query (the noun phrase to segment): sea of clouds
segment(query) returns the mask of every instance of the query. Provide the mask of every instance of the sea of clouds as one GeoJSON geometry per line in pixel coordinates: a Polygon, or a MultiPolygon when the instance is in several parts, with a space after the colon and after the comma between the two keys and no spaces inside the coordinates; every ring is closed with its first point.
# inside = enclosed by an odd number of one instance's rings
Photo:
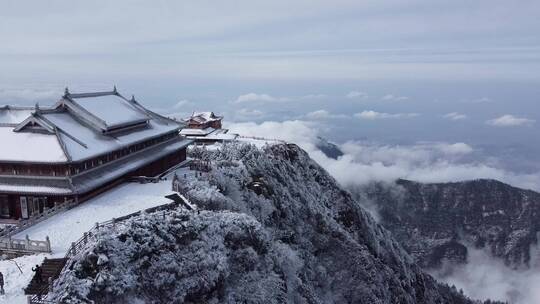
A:
{"type": "Polygon", "coordinates": [[[494,258],[484,250],[480,250],[470,247],[468,250],[468,263],[463,265],[444,265],[443,268],[430,273],[436,278],[449,284],[454,285],[459,289],[463,290],[464,293],[474,299],[487,299],[507,301],[514,304],[529,304],[540,303],[540,257],[537,246],[531,249],[533,258],[531,268],[527,269],[512,269],[508,267],[500,260],[494,258]]]}
{"type": "Polygon", "coordinates": [[[499,166],[496,158],[486,156],[482,151],[467,143],[459,142],[450,143],[446,142],[419,142],[408,145],[391,145],[369,141],[349,141],[338,145],[344,155],[336,159],[330,158],[317,148],[320,132],[316,123],[300,120],[293,120],[281,122],[269,121],[259,123],[250,122],[232,123],[226,126],[233,132],[248,136],[259,136],[280,139],[296,143],[309,153],[311,157],[315,160],[339,181],[342,185],[346,186],[366,184],[371,181],[392,181],[401,178],[424,182],[444,182],[459,181],[484,178],[496,179],[518,187],[540,191],[540,172],[532,173],[513,172],[499,166]]]}
{"type": "MultiPolygon", "coordinates": [[[[462,142],[451,143],[445,142],[420,142],[409,145],[394,145],[365,141],[350,141],[337,145],[344,154],[336,159],[326,156],[317,146],[320,133],[317,124],[300,120],[278,122],[269,121],[261,123],[246,122],[228,124],[229,131],[247,136],[260,136],[268,138],[284,140],[298,144],[345,187],[354,187],[374,181],[382,181],[391,182],[399,178],[403,178],[423,182],[442,182],[459,181],[483,178],[496,179],[518,187],[540,191],[540,172],[534,174],[512,172],[501,168],[493,158],[487,157],[473,146],[462,142]]],[[[487,299],[507,301],[517,304],[540,303],[540,255],[537,247],[531,255],[535,261],[530,269],[517,270],[509,268],[501,261],[492,257],[487,252],[470,248],[467,265],[448,265],[444,268],[432,273],[437,279],[455,286],[473,299],[487,299]]]]}

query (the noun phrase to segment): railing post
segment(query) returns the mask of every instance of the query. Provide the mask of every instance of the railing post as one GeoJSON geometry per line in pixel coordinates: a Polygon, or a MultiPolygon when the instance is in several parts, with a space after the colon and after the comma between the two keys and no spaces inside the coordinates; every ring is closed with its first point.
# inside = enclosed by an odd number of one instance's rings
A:
{"type": "Polygon", "coordinates": [[[95,228],[98,229],[99,229],[99,224],[97,221],[95,224],[95,228]]]}
{"type": "Polygon", "coordinates": [[[27,235],[26,233],[25,242],[26,240],[25,249],[28,249],[30,244],[30,241],[28,233],[27,235]]]}
{"type": "Polygon", "coordinates": [[[47,252],[51,253],[49,252],[51,252],[51,247],[50,240],[48,236],[46,236],[47,252]]]}
{"type": "Polygon", "coordinates": [[[87,242],[87,232],[84,232],[83,235],[84,244],[88,243],[87,242]]]}
{"type": "Polygon", "coordinates": [[[75,242],[72,242],[71,245],[71,247],[73,255],[77,254],[76,253],[76,249],[75,242]]]}

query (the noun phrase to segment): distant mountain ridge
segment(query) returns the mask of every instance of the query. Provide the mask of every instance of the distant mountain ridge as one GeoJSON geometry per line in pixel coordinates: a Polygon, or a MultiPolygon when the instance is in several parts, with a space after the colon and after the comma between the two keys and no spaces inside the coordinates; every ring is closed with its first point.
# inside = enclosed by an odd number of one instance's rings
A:
{"type": "Polygon", "coordinates": [[[328,157],[334,159],[338,159],[339,157],[344,155],[343,151],[341,150],[339,146],[333,143],[322,137],[317,137],[317,138],[315,142],[315,146],[328,157]]]}
{"type": "Polygon", "coordinates": [[[353,190],[356,196],[376,210],[380,219],[379,223],[392,232],[396,237],[421,266],[429,268],[437,268],[445,259],[463,264],[467,259],[467,246],[478,248],[486,248],[494,256],[503,259],[506,264],[514,268],[527,267],[531,264],[531,248],[538,243],[538,233],[540,229],[540,193],[517,188],[495,180],[481,179],[472,181],[445,183],[432,183],[426,184],[405,180],[398,180],[395,184],[377,183],[353,190]]]}

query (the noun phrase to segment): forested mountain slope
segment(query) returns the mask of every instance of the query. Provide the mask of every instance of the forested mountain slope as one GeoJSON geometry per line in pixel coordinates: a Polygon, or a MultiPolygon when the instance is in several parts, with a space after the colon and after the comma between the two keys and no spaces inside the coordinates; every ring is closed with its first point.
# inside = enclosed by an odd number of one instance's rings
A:
{"type": "Polygon", "coordinates": [[[465,262],[467,258],[467,247],[485,248],[495,256],[504,260],[506,264],[516,268],[527,267],[531,262],[531,249],[538,243],[537,234],[540,230],[540,194],[533,191],[520,189],[494,180],[478,180],[461,182],[424,184],[400,179],[396,184],[377,183],[352,190],[360,202],[369,202],[380,217],[380,224],[389,229],[422,266],[431,268],[439,266],[445,258],[457,262],[465,262]]]}
{"type": "Polygon", "coordinates": [[[231,144],[217,150],[194,149],[190,156],[211,161],[212,171],[196,177],[180,177],[180,185],[187,197],[204,211],[196,212],[179,209],[165,214],[151,214],[131,220],[125,225],[99,233],[97,242],[89,243],[56,282],[54,298],[66,303],[93,302],[100,303],[400,303],[473,303],[448,286],[440,284],[420,269],[389,232],[380,225],[325,171],[297,146],[280,144],[257,148],[251,145],[231,144]]]}

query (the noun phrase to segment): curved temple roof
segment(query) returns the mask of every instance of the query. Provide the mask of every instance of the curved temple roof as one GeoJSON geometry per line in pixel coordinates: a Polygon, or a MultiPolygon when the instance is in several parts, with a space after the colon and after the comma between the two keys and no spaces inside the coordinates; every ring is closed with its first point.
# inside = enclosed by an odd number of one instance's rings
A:
{"type": "MultiPolygon", "coordinates": [[[[179,130],[183,126],[176,121],[166,118],[146,109],[133,98],[129,100],[120,95],[116,90],[109,92],[104,92],[77,94],[66,93],[60,101],[51,109],[41,109],[36,107],[25,120],[19,123],[15,128],[8,124],[0,124],[0,141],[2,145],[0,152],[0,161],[19,162],[56,163],[82,160],[110,152],[141,141],[179,130]]],[[[15,121],[21,119],[20,114],[15,121]]]]}

